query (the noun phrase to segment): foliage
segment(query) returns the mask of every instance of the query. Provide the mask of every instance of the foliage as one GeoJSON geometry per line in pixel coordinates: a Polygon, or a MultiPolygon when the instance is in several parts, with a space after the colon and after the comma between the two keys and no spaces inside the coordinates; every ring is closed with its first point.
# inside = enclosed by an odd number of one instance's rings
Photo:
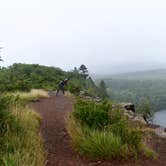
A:
{"type": "Polygon", "coordinates": [[[45,161],[43,150],[42,141],[38,131],[39,130],[39,126],[40,118],[38,114],[24,105],[22,105],[22,100],[20,100],[18,96],[9,95],[9,94],[7,95],[1,95],[0,100],[0,125],[1,123],[0,130],[0,165],[30,165],[34,166],[38,165],[40,166],[44,165],[44,159],[45,161]]]}
{"type": "Polygon", "coordinates": [[[87,67],[83,64],[79,67],[80,74],[84,76],[85,76],[85,78],[89,75],[88,72],[88,71],[87,67]]]}
{"type": "Polygon", "coordinates": [[[73,71],[67,73],[67,77],[69,78],[69,83],[67,88],[70,92],[75,94],[78,95],[80,94],[80,91],[89,92],[88,95],[91,96],[95,97],[96,96],[99,94],[99,90],[97,86],[95,84],[91,78],[92,77],[86,77],[85,79],[84,75],[83,75],[78,72],[80,71],[75,68],[73,71]]]}
{"type": "Polygon", "coordinates": [[[77,96],[80,94],[81,88],[80,84],[75,83],[71,82],[68,86],[68,90],[72,93],[77,96]]]}
{"type": "MultiPolygon", "coordinates": [[[[13,65],[6,68],[0,68],[0,91],[2,92],[6,91],[10,92],[21,91],[30,91],[30,89],[39,89],[52,90],[56,90],[58,86],[59,82],[66,78],[68,78],[68,85],[65,89],[75,94],[79,94],[81,90],[90,92],[90,95],[96,96],[98,93],[98,89],[97,87],[91,78],[86,76],[83,74],[76,68],[72,71],[68,72],[66,72],[58,68],[52,67],[43,66],[35,64],[13,64],[13,65]]],[[[85,71],[84,72],[87,74],[85,71]]]]}
{"type": "Polygon", "coordinates": [[[147,99],[143,99],[140,103],[137,109],[137,112],[143,115],[144,118],[147,122],[152,121],[153,116],[153,112],[151,110],[150,104],[148,100],[147,99]]]}
{"type": "Polygon", "coordinates": [[[166,102],[165,104],[166,96],[166,90],[165,83],[166,85],[166,80],[162,79],[150,80],[141,80],[123,79],[116,79],[112,78],[114,79],[104,79],[105,82],[108,88],[107,87],[107,91],[111,99],[112,100],[116,102],[131,102],[135,104],[137,109],[138,106],[140,102],[141,103],[144,98],[148,99],[151,107],[152,111],[157,111],[166,108],[166,102]]]}
{"type": "Polygon", "coordinates": [[[78,152],[85,155],[86,156],[99,159],[109,159],[125,157],[127,156],[129,152],[126,145],[122,143],[121,138],[117,136],[115,136],[112,132],[108,131],[105,131],[93,130],[88,127],[79,125],[72,117],[68,122],[68,130],[71,137],[72,138],[72,142],[74,146],[78,152]]]}
{"type": "Polygon", "coordinates": [[[70,135],[72,139],[72,142],[74,146],[80,153],[93,158],[103,159],[126,158],[132,156],[137,156],[139,152],[144,153],[145,148],[142,148],[143,141],[143,137],[142,132],[138,129],[132,126],[123,115],[123,112],[117,108],[113,109],[111,105],[108,101],[103,101],[105,102],[99,104],[92,101],[78,100],[74,108],[74,110],[71,114],[67,122],[68,124],[67,128],[70,135]]]}
{"type": "Polygon", "coordinates": [[[99,93],[100,91],[99,96],[104,99],[107,98],[108,98],[107,90],[105,82],[102,80],[101,81],[99,84],[99,93]]]}
{"type": "Polygon", "coordinates": [[[110,106],[105,104],[106,103],[97,104],[93,101],[89,101],[83,100],[79,99],[75,105],[75,108],[73,114],[76,119],[80,121],[79,122],[83,125],[86,124],[88,126],[92,128],[102,128],[108,124],[110,119],[109,116],[109,110],[110,106]]]}

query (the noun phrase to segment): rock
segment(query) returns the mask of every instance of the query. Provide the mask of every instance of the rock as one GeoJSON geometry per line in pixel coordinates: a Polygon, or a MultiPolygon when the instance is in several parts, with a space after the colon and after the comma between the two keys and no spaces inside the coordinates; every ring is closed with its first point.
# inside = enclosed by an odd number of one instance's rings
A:
{"type": "Polygon", "coordinates": [[[146,122],[142,116],[140,115],[136,115],[135,118],[131,119],[135,122],[139,122],[145,124],[146,124],[146,122]]]}
{"type": "Polygon", "coordinates": [[[154,131],[158,136],[162,138],[166,138],[166,135],[165,128],[164,128],[160,126],[159,128],[154,129],[154,131]]]}
{"type": "Polygon", "coordinates": [[[135,105],[131,103],[120,103],[120,105],[122,108],[123,110],[124,108],[124,113],[123,114],[128,117],[129,120],[134,122],[138,122],[142,124],[146,124],[146,122],[143,117],[135,112],[135,105]]]}
{"type": "Polygon", "coordinates": [[[121,103],[121,104],[124,109],[129,110],[133,112],[135,112],[135,105],[131,103],[121,103]]]}

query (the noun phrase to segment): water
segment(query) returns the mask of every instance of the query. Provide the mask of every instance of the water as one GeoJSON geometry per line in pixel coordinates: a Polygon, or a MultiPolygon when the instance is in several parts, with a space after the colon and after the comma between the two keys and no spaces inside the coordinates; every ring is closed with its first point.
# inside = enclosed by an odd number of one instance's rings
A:
{"type": "Polygon", "coordinates": [[[155,113],[154,116],[153,123],[159,125],[164,126],[162,127],[166,127],[166,110],[162,110],[160,111],[155,113]]]}

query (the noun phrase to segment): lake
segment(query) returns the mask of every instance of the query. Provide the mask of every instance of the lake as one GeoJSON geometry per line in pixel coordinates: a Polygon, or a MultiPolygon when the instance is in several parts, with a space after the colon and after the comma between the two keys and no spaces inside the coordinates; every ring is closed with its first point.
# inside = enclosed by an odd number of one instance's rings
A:
{"type": "Polygon", "coordinates": [[[155,113],[154,116],[153,123],[156,124],[160,125],[164,127],[166,127],[166,110],[162,110],[160,111],[155,113]]]}

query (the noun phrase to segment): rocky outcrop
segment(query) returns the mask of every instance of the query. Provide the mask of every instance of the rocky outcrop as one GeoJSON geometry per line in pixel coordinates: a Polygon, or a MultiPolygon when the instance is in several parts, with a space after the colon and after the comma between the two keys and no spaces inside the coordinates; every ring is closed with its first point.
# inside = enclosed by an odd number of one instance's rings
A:
{"type": "Polygon", "coordinates": [[[166,138],[166,129],[164,127],[160,126],[159,127],[154,129],[155,134],[159,136],[161,138],[166,138]]]}
{"type": "Polygon", "coordinates": [[[129,120],[133,122],[137,122],[142,124],[146,124],[146,122],[142,116],[133,112],[134,111],[128,110],[124,110],[124,114],[123,112],[124,116],[128,117],[129,120]]]}
{"type": "Polygon", "coordinates": [[[143,117],[142,115],[136,113],[135,106],[134,104],[130,103],[120,103],[120,108],[121,106],[124,111],[124,113],[123,111],[124,116],[128,117],[129,120],[133,122],[144,124],[148,124],[147,123],[143,117]]]}
{"type": "Polygon", "coordinates": [[[122,107],[126,110],[130,111],[135,112],[135,105],[131,103],[121,103],[122,107]]]}

